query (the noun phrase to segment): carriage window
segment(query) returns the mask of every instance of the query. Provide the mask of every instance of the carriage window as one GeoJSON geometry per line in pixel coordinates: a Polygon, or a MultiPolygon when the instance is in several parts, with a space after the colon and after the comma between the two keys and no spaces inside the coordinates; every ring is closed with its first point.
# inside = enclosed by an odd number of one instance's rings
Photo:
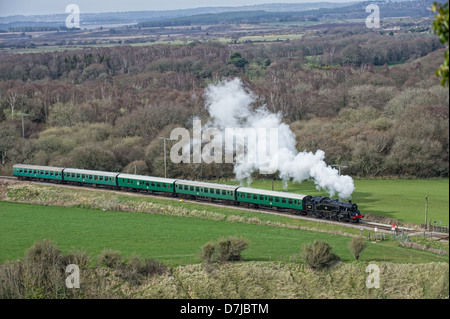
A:
{"type": "Polygon", "coordinates": [[[247,198],[250,199],[251,199],[251,194],[247,194],[247,198]]]}
{"type": "Polygon", "coordinates": [[[282,203],[286,203],[286,200],[284,199],[282,199],[282,203]]]}
{"type": "MultiPolygon", "coordinates": [[[[53,172],[50,172],[50,175],[53,176],[53,172]]],[[[48,172],[46,172],[46,175],[48,175],[48,172]]]]}
{"type": "Polygon", "coordinates": [[[208,188],[205,188],[204,191],[206,193],[208,193],[208,188]]]}
{"type": "MultiPolygon", "coordinates": [[[[49,172],[47,171],[45,171],[45,175],[49,175],[49,172]]],[[[53,173],[53,172],[52,171],[52,173],[53,173]]]]}
{"type": "Polygon", "coordinates": [[[194,187],[192,186],[190,186],[190,190],[193,191],[194,191],[194,187]]]}
{"type": "Polygon", "coordinates": [[[196,191],[199,192],[200,190],[200,188],[198,187],[196,187],[196,191]]]}
{"type": "Polygon", "coordinates": [[[291,199],[290,200],[289,198],[288,203],[292,205],[293,203],[291,199]]]}
{"type": "Polygon", "coordinates": [[[279,198],[275,198],[275,202],[278,203],[279,203],[279,198]]]}
{"type": "Polygon", "coordinates": [[[222,190],[222,195],[226,195],[226,191],[222,190]]]}
{"type": "Polygon", "coordinates": [[[273,202],[273,197],[269,197],[269,201],[272,202],[273,202]]]}
{"type": "Polygon", "coordinates": [[[253,195],[253,199],[257,200],[258,199],[258,195],[253,195]]]}

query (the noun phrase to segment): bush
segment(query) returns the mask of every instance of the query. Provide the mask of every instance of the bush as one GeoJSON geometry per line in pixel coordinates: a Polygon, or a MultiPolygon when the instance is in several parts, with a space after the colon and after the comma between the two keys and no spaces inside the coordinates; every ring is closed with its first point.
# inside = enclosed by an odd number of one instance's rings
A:
{"type": "Polygon", "coordinates": [[[235,237],[232,236],[228,237],[219,239],[218,246],[218,258],[217,256],[218,261],[233,261],[242,260],[241,256],[241,252],[248,247],[248,242],[245,238],[239,237],[235,237]]]}
{"type": "Polygon", "coordinates": [[[212,262],[213,257],[215,250],[215,243],[211,242],[209,242],[202,247],[202,252],[201,257],[208,263],[212,262]]]}
{"type": "Polygon", "coordinates": [[[118,269],[123,265],[122,257],[119,251],[108,249],[104,249],[100,254],[98,258],[98,264],[102,266],[105,266],[109,268],[118,269]]]}
{"type": "Polygon", "coordinates": [[[154,276],[161,275],[167,272],[168,268],[160,261],[151,258],[143,259],[137,255],[133,255],[128,262],[121,267],[120,274],[121,277],[126,280],[132,285],[140,285],[145,278],[150,276],[154,276]]]}
{"type": "Polygon", "coordinates": [[[315,269],[320,269],[327,268],[331,266],[341,259],[338,256],[332,252],[332,246],[325,242],[319,241],[315,241],[311,244],[306,244],[303,248],[301,252],[301,256],[304,261],[310,268],[315,269]]]}
{"type": "Polygon", "coordinates": [[[208,264],[214,260],[220,262],[233,261],[237,261],[242,260],[241,254],[248,246],[248,240],[244,238],[240,237],[228,236],[230,237],[220,238],[217,243],[213,242],[210,242],[203,246],[201,256],[208,264]]]}
{"type": "Polygon", "coordinates": [[[362,240],[364,239],[360,238],[353,238],[350,242],[349,244],[349,248],[352,254],[355,258],[358,261],[362,253],[367,246],[367,243],[362,240]]]}
{"type": "Polygon", "coordinates": [[[220,238],[217,243],[215,242],[210,242],[202,247],[201,257],[208,263],[215,261],[221,262],[230,261],[242,260],[241,254],[248,246],[248,240],[242,237],[229,236],[229,237],[220,238]]]}
{"type": "Polygon", "coordinates": [[[64,258],[59,250],[54,243],[49,240],[45,239],[37,242],[30,248],[26,252],[24,261],[5,263],[0,269],[0,298],[26,298],[31,299],[66,298],[72,294],[66,290],[65,283],[65,273],[64,258]]]}

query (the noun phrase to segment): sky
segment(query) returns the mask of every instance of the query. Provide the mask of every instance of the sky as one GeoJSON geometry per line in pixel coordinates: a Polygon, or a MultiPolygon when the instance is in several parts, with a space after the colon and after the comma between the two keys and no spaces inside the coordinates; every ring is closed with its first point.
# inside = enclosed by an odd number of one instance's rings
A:
{"type": "Polygon", "coordinates": [[[163,1],[151,0],[0,0],[0,16],[21,15],[30,15],[51,14],[58,13],[63,14],[67,5],[72,4],[77,4],[81,12],[91,13],[106,12],[143,11],[152,11],[182,9],[203,7],[232,6],[240,6],[261,4],[268,3],[295,3],[318,2],[350,2],[353,0],[167,0],[163,1]]]}

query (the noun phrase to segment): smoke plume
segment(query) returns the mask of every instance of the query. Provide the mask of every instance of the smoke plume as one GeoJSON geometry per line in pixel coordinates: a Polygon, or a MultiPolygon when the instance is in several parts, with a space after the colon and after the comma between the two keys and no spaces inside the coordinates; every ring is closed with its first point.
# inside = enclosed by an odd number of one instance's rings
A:
{"type": "MultiPolygon", "coordinates": [[[[355,188],[351,176],[339,175],[338,170],[327,165],[324,160],[326,155],[322,150],[318,150],[314,153],[304,151],[298,152],[295,146],[296,142],[294,133],[290,129],[288,125],[282,122],[281,114],[270,113],[265,106],[253,110],[251,106],[256,100],[255,96],[245,89],[240,79],[236,78],[232,80],[223,81],[216,85],[211,85],[205,90],[206,107],[211,117],[211,122],[207,126],[213,126],[221,130],[228,128],[278,128],[278,147],[276,151],[270,154],[269,163],[264,163],[265,167],[269,166],[279,173],[280,178],[286,182],[290,180],[300,183],[305,180],[313,180],[318,190],[322,189],[327,191],[331,197],[337,194],[341,198],[350,198],[355,188]]],[[[234,170],[237,180],[250,179],[252,173],[256,172],[261,168],[258,162],[252,163],[235,163],[234,170]]]]}

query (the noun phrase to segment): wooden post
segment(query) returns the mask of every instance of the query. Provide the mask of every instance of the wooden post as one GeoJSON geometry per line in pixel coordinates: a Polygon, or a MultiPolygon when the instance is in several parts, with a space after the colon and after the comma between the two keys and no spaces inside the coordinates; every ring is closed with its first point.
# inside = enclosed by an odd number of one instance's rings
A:
{"type": "Polygon", "coordinates": [[[426,199],[425,208],[425,231],[427,228],[427,219],[428,203],[428,194],[425,199],[426,199]]]}

